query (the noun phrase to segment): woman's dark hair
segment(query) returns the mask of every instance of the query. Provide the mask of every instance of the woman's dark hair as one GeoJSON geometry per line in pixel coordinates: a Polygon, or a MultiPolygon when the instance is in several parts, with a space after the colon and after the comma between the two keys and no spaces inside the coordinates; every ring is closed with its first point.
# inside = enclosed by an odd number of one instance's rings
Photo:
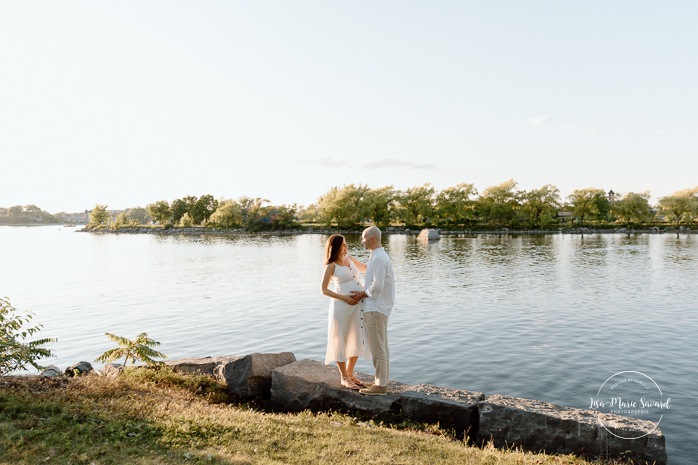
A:
{"type": "Polygon", "coordinates": [[[337,234],[332,234],[328,239],[325,246],[325,254],[326,260],[325,264],[327,265],[333,262],[338,258],[342,245],[345,240],[344,236],[337,234]]]}

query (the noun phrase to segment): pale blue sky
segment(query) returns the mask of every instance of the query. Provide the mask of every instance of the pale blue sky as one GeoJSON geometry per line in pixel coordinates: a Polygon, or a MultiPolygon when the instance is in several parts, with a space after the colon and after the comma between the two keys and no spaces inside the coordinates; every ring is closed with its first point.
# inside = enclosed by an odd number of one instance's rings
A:
{"type": "Polygon", "coordinates": [[[0,5],[0,206],[35,204],[51,212],[85,210],[101,202],[118,209],[194,195],[234,198],[243,195],[268,198],[272,203],[311,204],[331,187],[351,183],[407,188],[431,182],[438,190],[467,181],[481,190],[513,178],[523,190],[554,183],[565,197],[574,189],[596,187],[621,193],[650,191],[654,199],[698,184],[698,3],[691,1],[290,1],[3,1],[0,5]]]}

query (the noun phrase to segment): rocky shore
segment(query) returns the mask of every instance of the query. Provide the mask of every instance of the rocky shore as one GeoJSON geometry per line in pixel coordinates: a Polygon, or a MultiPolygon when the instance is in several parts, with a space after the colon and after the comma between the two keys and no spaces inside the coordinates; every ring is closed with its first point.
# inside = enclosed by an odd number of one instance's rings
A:
{"type": "MultiPolygon", "coordinates": [[[[230,398],[235,401],[263,400],[275,410],[287,412],[314,411],[344,411],[362,418],[394,422],[403,420],[438,425],[454,432],[456,437],[481,446],[490,442],[500,448],[520,448],[528,451],[552,454],[572,454],[593,459],[613,459],[641,464],[667,465],[667,456],[664,436],[656,423],[594,411],[560,406],[540,401],[422,384],[412,386],[391,380],[387,396],[365,396],[340,386],[337,368],[314,360],[297,360],[292,352],[269,354],[192,358],[165,362],[174,371],[191,374],[207,374],[227,384],[230,398]],[[632,436],[638,439],[623,439],[632,436]]],[[[41,376],[76,376],[90,374],[93,370],[89,362],[80,362],[62,371],[56,367],[48,367],[41,376]]],[[[112,363],[96,373],[101,376],[118,376],[124,367],[112,363]]],[[[369,375],[358,373],[365,382],[370,379],[369,375]]]]}

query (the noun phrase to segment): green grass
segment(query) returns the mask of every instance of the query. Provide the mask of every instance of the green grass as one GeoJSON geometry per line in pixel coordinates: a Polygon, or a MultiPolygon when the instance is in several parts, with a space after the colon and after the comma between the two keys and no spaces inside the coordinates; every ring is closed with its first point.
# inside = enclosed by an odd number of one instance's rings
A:
{"type": "Polygon", "coordinates": [[[166,370],[133,369],[114,380],[94,376],[72,379],[43,379],[35,377],[0,377],[0,464],[308,464],[325,463],[335,465],[386,464],[449,464],[498,465],[531,464],[582,465],[590,462],[570,456],[551,456],[466,446],[435,427],[420,425],[405,430],[360,421],[347,415],[302,413],[298,414],[268,413],[249,405],[226,404],[225,386],[207,377],[178,375],[166,370]]]}

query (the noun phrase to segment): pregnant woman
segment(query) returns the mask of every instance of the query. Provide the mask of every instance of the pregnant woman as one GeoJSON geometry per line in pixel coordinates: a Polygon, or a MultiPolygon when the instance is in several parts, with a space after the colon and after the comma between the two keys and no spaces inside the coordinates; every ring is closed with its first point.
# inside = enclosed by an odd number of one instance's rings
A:
{"type": "Polygon", "coordinates": [[[359,355],[369,356],[364,336],[362,303],[353,299],[349,293],[353,291],[364,291],[359,279],[359,269],[365,269],[365,265],[348,255],[348,249],[345,239],[342,235],[335,234],[328,238],[325,248],[325,269],[322,281],[322,293],[330,297],[327,349],[326,353],[325,364],[337,363],[341,376],[341,386],[351,389],[357,390],[365,385],[354,375],[354,368],[359,355]],[[334,285],[334,290],[329,289],[330,280],[334,285]]]}

